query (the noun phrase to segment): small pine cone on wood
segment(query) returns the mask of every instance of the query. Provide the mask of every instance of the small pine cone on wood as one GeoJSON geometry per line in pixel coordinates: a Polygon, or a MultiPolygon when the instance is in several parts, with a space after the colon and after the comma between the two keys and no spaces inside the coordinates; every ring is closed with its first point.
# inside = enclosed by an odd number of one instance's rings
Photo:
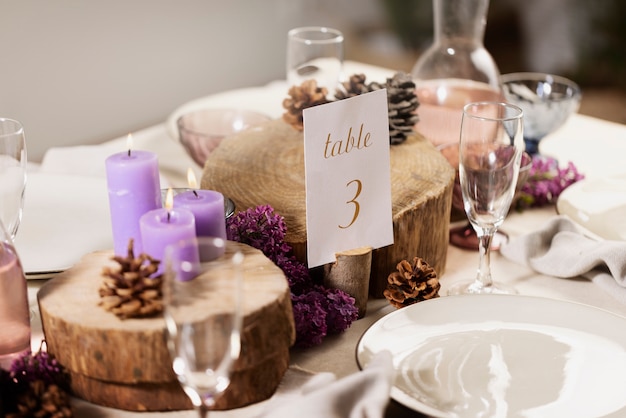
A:
{"type": "Polygon", "coordinates": [[[127,257],[115,256],[111,258],[118,263],[119,267],[115,269],[108,267],[104,267],[102,273],[104,279],[99,289],[100,300],[99,305],[123,319],[138,317],[150,317],[163,311],[162,276],[150,277],[158,271],[159,261],[143,253],[135,258],[133,248],[133,240],[130,239],[128,249],[127,257]]]}
{"type": "Polygon", "coordinates": [[[327,96],[328,92],[326,88],[317,86],[317,82],[313,79],[309,79],[304,81],[300,86],[292,86],[288,92],[289,96],[283,100],[283,107],[287,110],[283,115],[283,120],[299,131],[303,131],[303,115],[302,111],[307,108],[323,104],[329,103],[327,96]]]}
{"type": "Polygon", "coordinates": [[[349,77],[348,81],[341,83],[341,88],[336,89],[335,96],[336,100],[342,100],[348,98],[354,97],[366,93],[371,92],[370,86],[365,81],[367,77],[363,74],[354,74],[349,77]]]}
{"type": "Polygon", "coordinates": [[[401,308],[420,301],[438,297],[438,293],[441,286],[438,279],[436,271],[427,263],[419,257],[414,257],[412,264],[405,260],[401,261],[397,266],[397,271],[391,273],[388,277],[388,284],[383,293],[390,303],[397,308],[401,308]]]}
{"type": "Polygon", "coordinates": [[[365,74],[356,74],[351,76],[347,82],[342,83],[342,88],[338,89],[335,94],[335,98],[340,100],[352,97],[386,88],[387,92],[389,127],[390,144],[395,145],[403,143],[406,139],[414,130],[414,125],[420,120],[416,112],[419,105],[419,101],[415,91],[415,84],[410,75],[402,72],[398,72],[392,77],[387,79],[385,83],[372,82],[367,84],[365,74]]]}
{"type": "Polygon", "coordinates": [[[420,120],[416,112],[419,105],[419,101],[415,91],[416,85],[409,74],[398,72],[392,78],[388,78],[386,84],[388,99],[389,125],[390,144],[398,144],[404,142],[408,135],[412,133],[415,125],[420,120]]]}

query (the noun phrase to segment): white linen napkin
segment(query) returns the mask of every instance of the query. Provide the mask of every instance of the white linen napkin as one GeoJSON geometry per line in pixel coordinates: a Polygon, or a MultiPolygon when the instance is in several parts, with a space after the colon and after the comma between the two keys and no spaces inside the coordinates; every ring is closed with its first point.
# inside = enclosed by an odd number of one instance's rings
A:
{"type": "MultiPolygon", "coordinates": [[[[43,158],[38,172],[50,174],[70,175],[99,177],[106,178],[106,173],[105,160],[110,156],[124,150],[126,140],[123,138],[119,138],[102,144],[92,145],[84,145],[52,148],[48,149],[43,158]]],[[[159,166],[161,188],[165,188],[170,187],[171,183],[168,176],[164,175],[163,165],[160,160],[159,166]]],[[[134,140],[140,145],[135,149],[147,149],[145,141],[134,140]]],[[[186,167],[181,167],[180,171],[186,173],[186,167]]]]}
{"type": "Polygon", "coordinates": [[[501,246],[500,253],[505,257],[520,264],[524,264],[541,273],[562,278],[571,278],[579,276],[583,276],[597,284],[610,293],[617,299],[626,304],[626,241],[594,240],[583,235],[575,224],[565,216],[556,216],[537,231],[512,239],[507,243],[501,246]]]}
{"type": "Polygon", "coordinates": [[[383,417],[389,400],[390,391],[394,375],[391,354],[387,351],[383,351],[376,354],[366,368],[361,371],[337,380],[333,373],[319,373],[302,386],[300,392],[288,397],[274,398],[268,402],[264,412],[257,418],[291,418],[295,416],[299,418],[379,418],[383,417]]]}

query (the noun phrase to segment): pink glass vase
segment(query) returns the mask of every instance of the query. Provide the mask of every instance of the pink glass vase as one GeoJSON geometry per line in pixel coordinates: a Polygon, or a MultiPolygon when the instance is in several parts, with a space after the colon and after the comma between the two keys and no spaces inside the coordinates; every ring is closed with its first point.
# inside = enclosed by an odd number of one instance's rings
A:
{"type": "Polygon", "coordinates": [[[28,353],[31,348],[31,331],[26,279],[18,256],[10,238],[0,221],[0,367],[8,370],[14,360],[23,354],[28,353]]]}

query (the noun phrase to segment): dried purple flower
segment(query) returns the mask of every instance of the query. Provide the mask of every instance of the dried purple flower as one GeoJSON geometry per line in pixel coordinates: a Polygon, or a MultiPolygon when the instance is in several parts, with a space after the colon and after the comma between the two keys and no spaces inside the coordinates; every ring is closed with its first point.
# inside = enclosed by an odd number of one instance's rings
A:
{"type": "Polygon", "coordinates": [[[330,289],[318,287],[320,293],[324,295],[325,299],[327,315],[326,321],[329,334],[336,334],[345,331],[358,317],[358,310],[355,305],[355,299],[340,289],[330,289]]]}
{"type": "Polygon", "coordinates": [[[328,333],[338,333],[347,329],[358,316],[358,311],[355,305],[355,300],[343,291],[336,289],[327,289],[322,286],[314,286],[306,265],[297,261],[291,253],[291,247],[284,242],[286,228],[283,217],[276,214],[271,206],[264,205],[238,213],[229,219],[227,225],[227,239],[244,243],[260,250],[282,270],[287,278],[290,287],[296,331],[296,347],[308,347],[319,344],[328,333]]]}
{"type": "Polygon", "coordinates": [[[284,241],[286,231],[286,227],[283,217],[275,214],[272,207],[268,205],[262,205],[238,213],[230,218],[227,227],[227,239],[247,244],[262,251],[265,255],[273,261],[279,255],[288,253],[291,249],[284,241]]]}
{"type": "Polygon", "coordinates": [[[52,354],[48,353],[43,347],[47,345],[44,339],[39,350],[36,354],[26,353],[12,362],[10,370],[11,377],[14,381],[29,383],[36,380],[41,380],[48,384],[55,384],[65,389],[69,388],[68,376],[65,369],[52,354]]]}
{"type": "Polygon", "coordinates": [[[522,210],[529,207],[539,207],[547,205],[554,204],[560,195],[567,187],[584,178],[571,161],[566,167],[560,168],[557,161],[553,158],[534,155],[527,181],[522,187],[516,206],[516,210],[522,210]]]}
{"type": "Polygon", "coordinates": [[[313,283],[306,265],[296,260],[294,256],[280,255],[274,260],[272,260],[276,265],[282,269],[288,281],[292,293],[299,295],[305,292],[312,287],[313,283]]]}
{"type": "Polygon", "coordinates": [[[316,292],[311,292],[300,295],[291,295],[294,319],[296,327],[296,341],[295,346],[305,348],[320,344],[327,333],[327,325],[326,321],[327,313],[323,306],[323,296],[316,292]]]}

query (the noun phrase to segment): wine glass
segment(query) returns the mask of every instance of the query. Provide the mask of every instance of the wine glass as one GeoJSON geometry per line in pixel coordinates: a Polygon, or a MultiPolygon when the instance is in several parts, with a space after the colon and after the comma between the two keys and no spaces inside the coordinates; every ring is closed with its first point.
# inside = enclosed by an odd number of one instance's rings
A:
{"type": "Polygon", "coordinates": [[[181,241],[167,247],[165,251],[164,298],[164,312],[167,328],[168,346],[172,360],[173,369],[182,387],[201,417],[206,417],[209,409],[214,406],[216,399],[229,387],[231,370],[240,353],[241,307],[243,256],[241,252],[228,247],[224,239],[211,237],[199,237],[193,240],[181,241]]]}
{"type": "MultiPolygon", "coordinates": [[[[478,238],[476,232],[468,220],[464,210],[464,205],[459,177],[459,142],[448,143],[437,146],[437,148],[455,170],[455,179],[453,187],[451,211],[451,222],[464,221],[464,224],[451,227],[449,233],[449,243],[460,248],[471,250],[478,250],[479,246],[478,238]]],[[[522,156],[514,200],[517,196],[528,179],[529,173],[532,166],[532,157],[525,151],[522,156]]],[[[497,230],[494,235],[491,245],[491,250],[497,251],[503,243],[508,242],[508,234],[502,230],[497,230]]]]}
{"type": "Polygon", "coordinates": [[[21,221],[22,215],[26,182],[26,175],[27,157],[24,130],[20,122],[10,119],[4,118],[0,118],[0,219],[3,223],[12,240],[14,240],[21,221]]]}
{"type": "Polygon", "coordinates": [[[526,151],[533,156],[538,153],[539,143],[543,138],[563,125],[571,115],[578,110],[582,96],[580,87],[574,82],[564,77],[550,74],[532,73],[514,73],[501,75],[503,93],[506,101],[521,108],[524,113],[524,135],[526,146],[526,151]]]}
{"type": "Polygon", "coordinates": [[[459,177],[466,215],[477,234],[479,245],[479,264],[476,279],[456,284],[450,288],[449,294],[461,294],[465,293],[480,294],[503,293],[516,293],[514,289],[503,284],[495,284],[491,277],[490,260],[491,243],[495,232],[505,219],[514,196],[522,155],[524,151],[523,128],[523,111],[513,104],[494,102],[474,102],[466,105],[463,109],[459,148],[459,177]]]}

